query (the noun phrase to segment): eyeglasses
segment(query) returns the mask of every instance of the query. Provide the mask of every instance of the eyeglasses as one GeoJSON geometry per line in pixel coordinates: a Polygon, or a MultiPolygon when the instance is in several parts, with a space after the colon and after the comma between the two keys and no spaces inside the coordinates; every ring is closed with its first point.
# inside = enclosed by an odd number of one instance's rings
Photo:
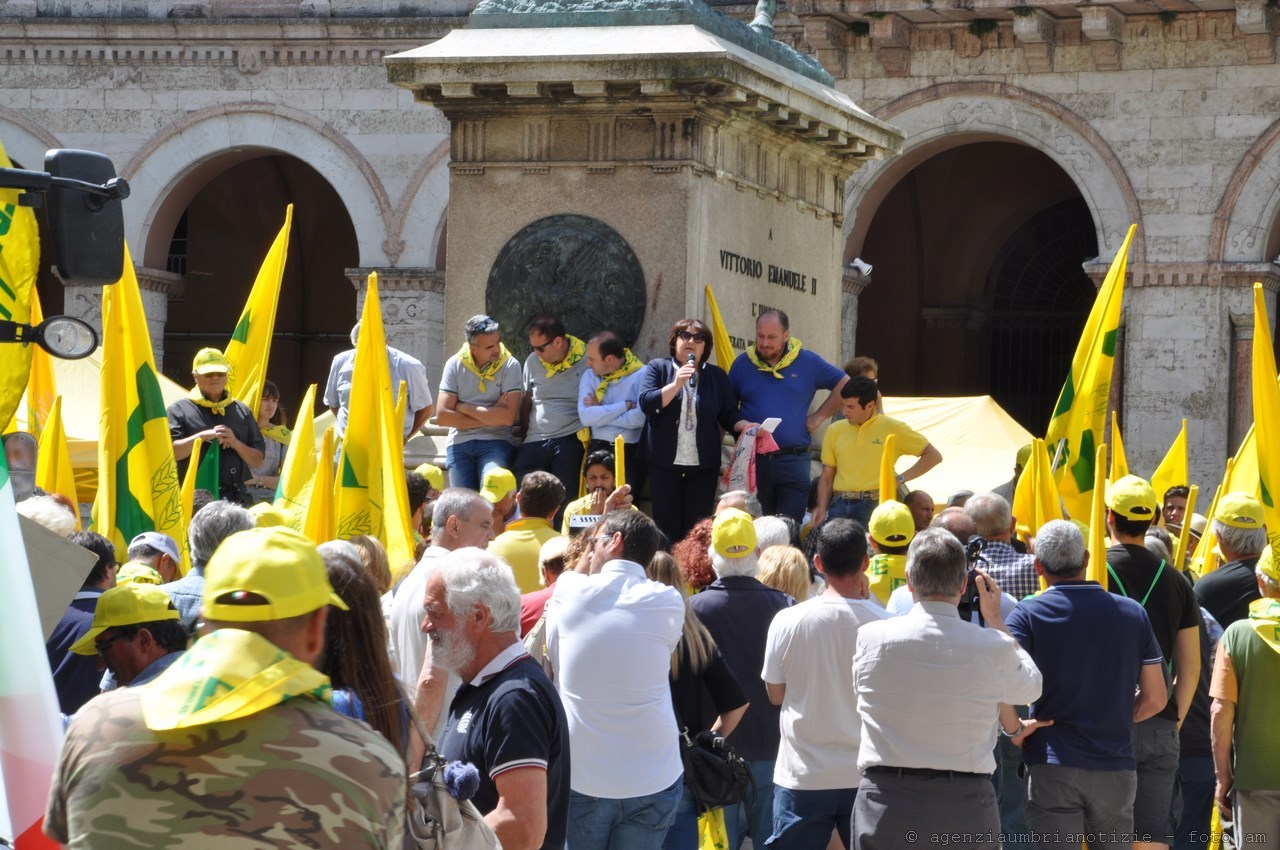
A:
{"type": "Polygon", "coordinates": [[[558,337],[556,337],[549,340],[543,344],[536,346],[532,346],[532,350],[536,353],[540,354],[547,348],[553,344],[558,337]]]}
{"type": "Polygon", "coordinates": [[[680,331],[677,335],[678,339],[685,342],[707,342],[709,338],[706,334],[687,331],[680,331]]]}
{"type": "Polygon", "coordinates": [[[126,635],[122,633],[118,633],[103,640],[96,641],[94,645],[95,651],[99,655],[103,654],[110,645],[119,640],[126,639],[126,635]]]}

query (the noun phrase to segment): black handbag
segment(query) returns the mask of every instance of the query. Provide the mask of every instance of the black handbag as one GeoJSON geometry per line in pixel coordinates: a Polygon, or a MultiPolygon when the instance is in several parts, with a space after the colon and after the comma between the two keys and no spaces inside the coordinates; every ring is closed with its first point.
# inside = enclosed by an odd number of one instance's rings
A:
{"type": "Polygon", "coordinates": [[[681,755],[684,766],[684,782],[701,810],[737,804],[746,800],[749,794],[754,794],[754,783],[747,763],[726,744],[724,738],[709,732],[703,732],[691,737],[686,726],[681,733],[681,755]]]}

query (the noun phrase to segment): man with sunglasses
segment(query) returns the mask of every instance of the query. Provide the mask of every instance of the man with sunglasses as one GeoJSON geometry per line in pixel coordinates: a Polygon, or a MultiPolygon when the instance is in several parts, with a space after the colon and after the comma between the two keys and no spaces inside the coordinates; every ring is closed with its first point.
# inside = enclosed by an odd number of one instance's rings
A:
{"type": "Polygon", "coordinates": [[[130,584],[113,587],[103,593],[95,610],[92,628],[70,648],[77,655],[97,658],[99,668],[109,669],[120,686],[140,686],[157,677],[182,655],[188,644],[188,634],[180,621],[180,613],[170,596],[158,586],[143,584],[130,584]]]}
{"type": "Polygon", "coordinates": [[[583,372],[588,368],[585,341],[568,334],[561,319],[539,315],[529,322],[528,339],[532,352],[525,360],[523,372],[523,395],[517,431],[525,438],[514,460],[513,471],[521,483],[527,473],[538,470],[550,472],[566,486],[566,497],[552,523],[558,528],[563,507],[575,496],[585,447],[577,434],[582,427],[578,412],[578,392],[583,372]]]}

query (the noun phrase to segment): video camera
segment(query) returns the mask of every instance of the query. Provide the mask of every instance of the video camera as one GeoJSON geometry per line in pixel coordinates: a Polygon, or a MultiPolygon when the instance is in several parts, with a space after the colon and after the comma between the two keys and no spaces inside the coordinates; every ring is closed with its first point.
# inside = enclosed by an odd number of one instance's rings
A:
{"type": "Polygon", "coordinates": [[[973,622],[973,613],[977,612],[979,625],[985,627],[985,621],[980,608],[980,598],[976,584],[976,566],[979,561],[990,564],[981,554],[986,541],[978,535],[971,535],[965,545],[965,552],[968,565],[968,571],[964,593],[958,605],[961,619],[967,622],[973,622]]]}

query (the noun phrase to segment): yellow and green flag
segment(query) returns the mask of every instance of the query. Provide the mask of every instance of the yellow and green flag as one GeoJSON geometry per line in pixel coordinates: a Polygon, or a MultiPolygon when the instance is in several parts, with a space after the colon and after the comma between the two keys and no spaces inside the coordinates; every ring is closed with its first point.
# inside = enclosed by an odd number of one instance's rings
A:
{"type": "Polygon", "coordinates": [[[285,221],[264,260],[225,353],[231,365],[228,377],[227,393],[245,404],[257,416],[265,380],[280,291],[287,255],[293,208],[292,203],[286,207],[285,221]]]}
{"type": "Polygon", "coordinates": [[[1129,249],[1137,226],[1132,224],[1100,288],[1074,355],[1070,371],[1051,417],[1045,440],[1051,450],[1063,449],[1054,472],[1059,482],[1059,491],[1068,514],[1076,518],[1086,516],[1091,509],[1090,495],[1095,481],[1096,447],[1104,442],[1105,416],[1110,390],[1129,249]]]}
{"type": "Polygon", "coordinates": [[[301,531],[317,545],[337,538],[337,533],[334,498],[335,498],[334,471],[335,448],[334,427],[330,426],[323,435],[321,450],[315,470],[308,500],[302,519],[301,531]]]}
{"type": "Polygon", "coordinates": [[[66,497],[75,505],[75,528],[81,530],[79,502],[62,416],[62,396],[54,398],[45,426],[39,437],[35,485],[50,493],[58,493],[66,497]]]}
{"type": "Polygon", "coordinates": [[[185,545],[186,537],[181,506],[180,487],[164,402],[159,385],[146,318],[132,261],[126,244],[122,279],[102,289],[102,364],[100,380],[100,428],[98,448],[99,487],[92,511],[93,529],[112,541],[122,561],[129,541],[143,531],[160,531],[185,545]]]}
{"type": "Polygon", "coordinates": [[[1276,381],[1277,370],[1264,290],[1260,283],[1255,283],[1253,292],[1255,313],[1252,364],[1252,377],[1254,424],[1257,462],[1259,478],[1259,498],[1263,506],[1268,538],[1274,551],[1280,551],[1280,388],[1276,381]]]}
{"type": "MultiPolygon", "coordinates": [[[[1181,429],[1164,458],[1152,474],[1151,483],[1157,498],[1163,502],[1166,491],[1175,486],[1185,486],[1189,484],[1189,468],[1187,450],[1187,421],[1184,417],[1181,421],[1181,429]]],[[[1191,515],[1188,510],[1188,520],[1191,515]]]]}
{"type": "Polygon", "coordinates": [[[1118,415],[1114,410],[1112,413],[1110,459],[1110,470],[1108,481],[1112,483],[1129,474],[1129,469],[1121,435],[1120,425],[1118,421],[1118,415]]]}
{"type": "Polygon", "coordinates": [[[1088,549],[1089,557],[1085,576],[1086,580],[1099,582],[1103,587],[1108,587],[1108,579],[1106,562],[1107,510],[1105,503],[1105,489],[1106,481],[1104,473],[1105,467],[1106,445],[1097,446],[1094,466],[1095,472],[1095,482],[1089,494],[1090,500],[1088,549]]]}
{"type": "Polygon", "coordinates": [[[317,464],[314,433],[314,407],[317,385],[311,384],[308,388],[297,416],[289,445],[280,472],[274,503],[289,519],[289,526],[295,530],[301,531],[310,497],[317,464]]]}
{"type": "Polygon", "coordinates": [[[737,354],[732,344],[731,338],[726,327],[710,284],[705,284],[705,291],[708,304],[713,341],[713,351],[718,365],[727,372],[731,366],[737,354]]]}
{"type": "MultiPolygon", "coordinates": [[[[31,297],[39,267],[39,239],[35,215],[32,208],[18,205],[20,190],[0,188],[0,320],[27,324],[31,319],[31,297]]],[[[0,427],[12,422],[28,382],[34,345],[0,344],[0,427]]],[[[11,168],[12,164],[0,143],[0,168],[11,168]]]]}
{"type": "Polygon", "coordinates": [[[338,536],[343,540],[361,534],[375,536],[386,546],[393,569],[412,558],[412,545],[403,462],[402,420],[397,422],[382,320],[377,275],[371,272],[368,279],[354,363],[348,415],[335,490],[335,510],[338,536]]]}

